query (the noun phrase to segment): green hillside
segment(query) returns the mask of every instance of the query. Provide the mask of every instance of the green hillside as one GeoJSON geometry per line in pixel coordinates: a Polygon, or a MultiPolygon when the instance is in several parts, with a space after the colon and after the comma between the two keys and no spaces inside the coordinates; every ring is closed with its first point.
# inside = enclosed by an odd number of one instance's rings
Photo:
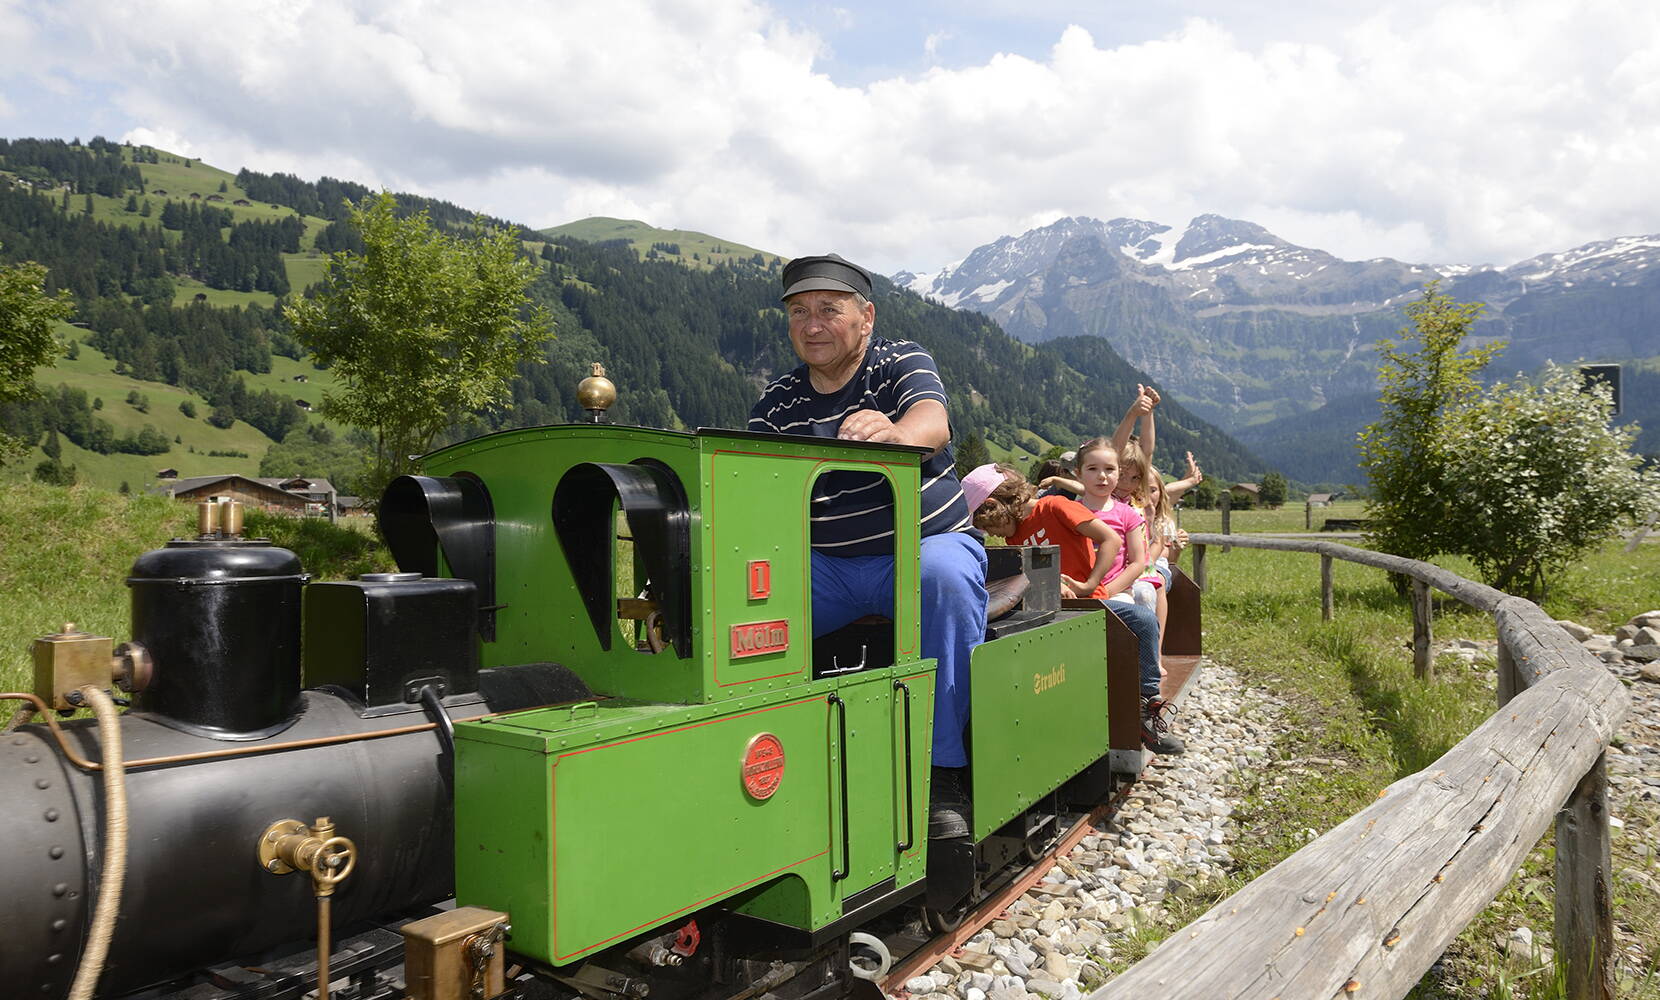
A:
{"type": "MultiPolygon", "coordinates": [[[[48,266],[48,287],[71,291],[77,305],[71,355],[36,373],[43,399],[0,406],[0,426],[36,445],[27,457],[0,470],[0,482],[27,478],[55,447],[84,484],[142,489],[165,467],[184,475],[256,472],[270,448],[283,447],[283,474],[346,476],[355,444],[300,404],[317,405],[333,381],[304,360],[277,305],[321,278],[327,251],[352,248],[358,237],[342,220],[344,203],[369,191],[349,181],[222,171],[157,150],[107,143],[0,139],[0,263],[31,258],[48,266]]],[[[711,235],[613,219],[587,219],[540,233],[504,220],[485,220],[515,233],[542,270],[528,292],[555,320],[544,364],[522,365],[510,404],[471,415],[447,435],[450,440],[498,429],[581,419],[573,388],[600,361],[623,392],[611,416],[619,422],[665,427],[742,426],[763,384],[796,364],[777,304],[779,257],[711,235]]],[[[982,315],[946,309],[877,278],[877,297],[885,336],[918,341],[934,353],[953,399],[954,432],[981,435],[993,456],[1023,465],[1046,449],[1110,431],[1136,383],[1150,380],[1110,350],[1070,359],[1057,349],[1019,344],[982,315]]],[[[1171,400],[1161,412],[1161,436],[1177,453],[1189,443],[1213,476],[1251,478],[1265,470],[1245,449],[1171,400]]],[[[440,228],[468,229],[478,217],[458,205],[399,194],[400,209],[425,211],[440,228]]]]}
{"type": "Polygon", "coordinates": [[[569,238],[598,243],[605,243],[623,240],[642,259],[662,259],[701,269],[711,269],[722,264],[752,263],[763,266],[775,259],[783,261],[778,255],[696,231],[656,228],[644,222],[603,217],[591,217],[539,231],[550,239],[569,238]]]}

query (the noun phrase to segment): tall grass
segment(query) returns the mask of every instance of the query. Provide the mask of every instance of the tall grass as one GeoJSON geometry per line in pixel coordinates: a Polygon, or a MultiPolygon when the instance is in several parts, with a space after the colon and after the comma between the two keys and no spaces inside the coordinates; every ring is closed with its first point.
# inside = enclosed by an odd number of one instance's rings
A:
{"type": "Polygon", "coordinates": [[[124,580],[136,556],[186,532],[193,516],[187,505],[154,495],[128,495],[86,487],[64,488],[25,483],[0,487],[0,688],[12,690],[32,684],[31,640],[71,622],[87,631],[124,639],[129,623],[128,595],[124,580]]]}
{"type": "MultiPolygon", "coordinates": [[[[1284,701],[1287,729],[1268,768],[1241,776],[1246,795],[1238,817],[1237,878],[1253,879],[1332,826],[1372,803],[1384,785],[1429,766],[1490,714],[1495,706],[1494,661],[1441,657],[1431,680],[1417,680],[1411,667],[1411,611],[1380,571],[1340,561],[1334,563],[1334,621],[1322,622],[1319,607],[1319,560],[1307,554],[1235,549],[1225,554],[1213,547],[1204,604],[1206,654],[1238,671],[1248,684],[1270,691],[1284,701]]],[[[1544,941],[1550,939],[1553,842],[1548,833],[1496,901],[1459,937],[1434,975],[1412,994],[1417,997],[1554,997],[1562,994],[1547,962],[1521,963],[1502,954],[1493,940],[1524,924],[1544,941]]],[[[1557,576],[1546,611],[1605,629],[1660,605],[1660,546],[1646,545],[1627,555],[1619,542],[1612,542],[1557,576]]],[[[1660,894],[1636,880],[1616,878],[1616,917],[1652,942],[1660,939],[1660,894]]],[[[1492,639],[1495,633],[1491,618],[1438,597],[1433,629],[1436,638],[1492,639]]],[[[1631,847],[1660,833],[1660,817],[1633,810],[1615,844],[1615,867],[1648,865],[1631,847]]],[[[1621,995],[1660,999],[1653,972],[1626,969],[1621,995]]],[[[1476,577],[1467,561],[1449,559],[1436,561],[1465,577],[1476,577]]]]}
{"type": "MultiPolygon", "coordinates": [[[[34,483],[0,486],[0,690],[26,689],[32,685],[31,640],[73,621],[80,629],[122,640],[130,633],[129,594],[124,580],[138,555],[194,531],[193,506],[160,496],[118,493],[89,487],[52,487],[34,483]]],[[[245,522],[248,536],[269,536],[277,544],[295,551],[314,578],[342,578],[362,572],[394,568],[387,552],[373,535],[316,519],[295,519],[249,511],[245,522]]]]}

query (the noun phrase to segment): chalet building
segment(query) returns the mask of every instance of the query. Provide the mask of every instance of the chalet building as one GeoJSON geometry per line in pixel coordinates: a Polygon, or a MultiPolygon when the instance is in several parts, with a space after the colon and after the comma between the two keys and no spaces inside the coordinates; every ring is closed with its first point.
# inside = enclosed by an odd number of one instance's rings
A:
{"type": "Polygon", "coordinates": [[[309,411],[313,409],[312,405],[307,400],[301,399],[296,399],[295,403],[298,408],[302,410],[309,411]]]}
{"type": "Polygon", "coordinates": [[[293,377],[293,381],[300,383],[304,383],[308,382],[308,376],[304,374],[298,374],[293,377]]]}
{"type": "Polygon", "coordinates": [[[211,202],[222,202],[225,200],[223,196],[218,194],[211,194],[207,196],[205,200],[211,202]]]}
{"type": "Polygon", "coordinates": [[[188,196],[192,200],[200,200],[202,196],[199,193],[193,192],[188,196]]]}
{"type": "Polygon", "coordinates": [[[169,193],[164,189],[158,189],[160,188],[151,190],[149,193],[156,196],[164,196],[169,193]]]}
{"type": "Polygon", "coordinates": [[[165,468],[155,473],[155,478],[159,480],[168,479],[178,479],[178,470],[175,468],[165,468]]]}
{"type": "Polygon", "coordinates": [[[248,200],[238,198],[233,203],[234,206],[245,207],[250,207],[252,203],[248,200]]]}
{"type": "Polygon", "coordinates": [[[295,477],[283,478],[257,478],[233,474],[187,477],[156,487],[156,491],[185,502],[198,502],[212,500],[237,500],[246,507],[295,516],[335,517],[338,513],[336,491],[328,480],[320,478],[295,477]]]}
{"type": "Polygon", "coordinates": [[[1258,483],[1237,483],[1229,488],[1230,494],[1237,500],[1244,500],[1255,503],[1260,501],[1260,488],[1258,483]]]}

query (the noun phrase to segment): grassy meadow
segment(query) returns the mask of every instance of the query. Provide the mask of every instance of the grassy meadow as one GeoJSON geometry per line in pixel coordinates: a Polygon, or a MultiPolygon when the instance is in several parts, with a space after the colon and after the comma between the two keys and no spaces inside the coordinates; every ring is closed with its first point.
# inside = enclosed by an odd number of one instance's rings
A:
{"type": "MultiPolygon", "coordinates": [[[[168,498],[136,493],[130,495],[84,486],[60,487],[26,482],[0,485],[0,595],[5,595],[0,621],[0,690],[27,690],[32,686],[31,641],[72,621],[81,629],[123,641],[130,633],[129,593],[124,581],[136,556],[194,531],[194,506],[168,498]]],[[[339,579],[396,568],[366,519],[347,519],[334,526],[322,519],[298,519],[247,510],[244,533],[252,537],[267,537],[299,554],[307,572],[315,578],[339,579]]],[[[0,708],[0,720],[10,711],[0,708]]]]}
{"type": "Polygon", "coordinates": [[[655,243],[677,244],[681,250],[679,256],[658,251],[663,258],[693,267],[710,270],[720,264],[748,261],[758,252],[769,261],[777,255],[696,231],[659,229],[641,221],[599,217],[593,217],[542,230],[543,234],[553,238],[564,236],[596,242],[624,239],[642,260],[655,243]]]}
{"type": "MultiPolygon", "coordinates": [[[[1340,561],[1334,563],[1334,621],[1320,620],[1318,559],[1312,555],[1235,549],[1225,554],[1212,547],[1204,606],[1206,654],[1238,671],[1248,685],[1273,693],[1285,703],[1285,728],[1270,768],[1241,776],[1245,792],[1234,879],[1175,905],[1176,927],[1288,856],[1310,839],[1371,803],[1381,788],[1432,763],[1490,714],[1496,702],[1492,659],[1468,665],[1449,655],[1439,659],[1433,680],[1418,682],[1411,667],[1411,612],[1380,571],[1340,561]]],[[[1507,960],[1494,941],[1525,925],[1543,946],[1550,946],[1553,840],[1547,834],[1501,896],[1461,935],[1415,997],[1559,997],[1554,969],[1536,956],[1507,960]]],[[[1629,555],[1616,540],[1560,574],[1544,606],[1548,613],[1608,631],[1639,613],[1660,607],[1660,544],[1648,543],[1629,555]]],[[[1626,969],[1620,995],[1659,1000],[1660,894],[1636,879],[1615,878],[1616,917],[1647,947],[1647,970],[1626,969]]],[[[1660,806],[1641,802],[1630,812],[1613,807],[1625,824],[1613,841],[1614,871],[1634,867],[1660,877],[1652,855],[1640,856],[1634,848],[1660,840],[1660,806]]],[[[1437,594],[1434,639],[1494,639],[1491,618],[1437,594]]],[[[1284,516],[1293,512],[1300,531],[1302,508],[1242,513],[1260,520],[1240,530],[1293,530],[1284,516]]],[[[1215,512],[1191,512],[1183,521],[1188,530],[1214,530],[1215,512]]],[[[1451,559],[1436,562],[1467,577],[1477,578],[1466,561],[1451,559]]],[[[1148,935],[1148,948],[1168,929],[1148,935]]]]}
{"type": "MultiPolygon", "coordinates": [[[[206,422],[212,408],[203,397],[184,388],[115,374],[113,360],[82,341],[73,360],[61,354],[51,367],[36,371],[36,384],[50,388],[62,383],[85,391],[91,399],[103,402],[93,415],[110,423],[119,437],[151,424],[175,442],[171,450],[160,455],[100,454],[80,448],[60,435],[63,463],[76,466],[80,482],[113,490],[123,482],[136,491],[155,485],[158,470],[175,467],[181,477],[227,473],[257,476],[260,460],[272,443],[263,433],[241,420],[222,430],[206,422]],[[135,390],[149,401],[143,412],[127,402],[128,395],[135,390]],[[188,401],[195,409],[195,417],[187,417],[179,407],[188,401]]],[[[318,406],[325,391],[335,387],[333,372],[314,368],[311,363],[273,355],[270,373],[238,372],[251,392],[267,390],[318,406]]],[[[23,459],[0,466],[0,483],[23,481],[44,454],[37,446],[23,459]]],[[[86,336],[86,332],[63,324],[58,332],[65,341],[86,336]]],[[[309,422],[329,423],[314,412],[306,417],[309,422]]]]}

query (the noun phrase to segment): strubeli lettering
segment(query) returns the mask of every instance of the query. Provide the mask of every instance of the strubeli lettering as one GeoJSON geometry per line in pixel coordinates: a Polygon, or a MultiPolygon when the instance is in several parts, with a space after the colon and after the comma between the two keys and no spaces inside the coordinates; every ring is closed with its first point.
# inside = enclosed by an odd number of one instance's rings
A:
{"type": "Polygon", "coordinates": [[[1034,694],[1041,694],[1065,682],[1066,678],[1066,669],[1064,663],[1050,672],[1034,674],[1034,694]]]}

